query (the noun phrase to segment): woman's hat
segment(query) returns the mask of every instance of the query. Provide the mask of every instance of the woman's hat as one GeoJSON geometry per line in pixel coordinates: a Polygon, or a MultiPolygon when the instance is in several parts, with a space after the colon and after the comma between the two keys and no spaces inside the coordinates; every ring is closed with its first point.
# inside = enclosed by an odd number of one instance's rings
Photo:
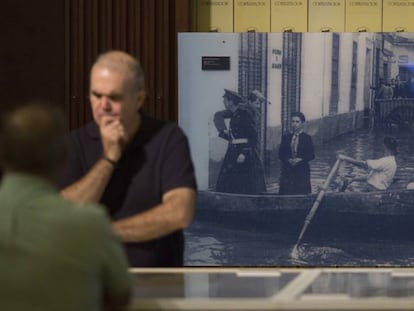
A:
{"type": "Polygon", "coordinates": [[[234,91],[226,89],[224,89],[225,93],[223,96],[224,97],[226,97],[235,103],[243,102],[243,97],[241,95],[234,91]]]}

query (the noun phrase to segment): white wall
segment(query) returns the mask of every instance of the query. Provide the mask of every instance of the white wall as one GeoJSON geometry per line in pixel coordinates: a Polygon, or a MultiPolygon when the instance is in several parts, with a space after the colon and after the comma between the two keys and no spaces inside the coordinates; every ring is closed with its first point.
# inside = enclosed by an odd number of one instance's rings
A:
{"type": "Polygon", "coordinates": [[[374,48],[373,44],[374,42],[374,33],[360,33],[357,39],[358,45],[358,61],[357,84],[357,97],[356,110],[360,111],[364,109],[364,92],[369,92],[369,94],[373,94],[372,93],[369,88],[370,86],[376,84],[372,80],[373,67],[373,63],[372,63],[374,55],[373,56],[374,48]],[[367,49],[371,50],[371,60],[367,60],[367,49]],[[369,76],[365,76],[366,72],[365,71],[366,67],[370,68],[368,75],[369,76]],[[368,65],[367,62],[371,62],[368,65]]]}
{"type": "Polygon", "coordinates": [[[282,68],[272,68],[272,64],[279,65],[277,64],[282,64],[283,54],[279,55],[272,54],[272,50],[275,49],[283,52],[283,33],[270,33],[268,37],[268,99],[272,103],[267,106],[268,112],[267,118],[268,126],[270,127],[281,126],[281,119],[282,83],[282,68]]]}
{"type": "MultiPolygon", "coordinates": [[[[327,33],[307,33],[303,38],[302,82],[301,105],[301,109],[309,120],[314,120],[329,115],[329,109],[331,94],[332,72],[332,38],[333,34],[327,33]]],[[[363,110],[364,80],[367,44],[371,41],[367,40],[367,36],[371,36],[374,34],[356,33],[340,33],[339,60],[339,90],[338,113],[345,113],[349,112],[352,71],[352,48],[354,40],[358,43],[357,54],[357,87],[356,110],[363,110]]]]}
{"type": "Polygon", "coordinates": [[[329,110],[329,104],[331,80],[331,50],[332,34],[322,33],[307,33],[303,38],[302,55],[303,53],[302,68],[302,75],[301,79],[302,85],[301,92],[301,110],[305,115],[308,120],[318,119],[328,114],[329,110]]]}
{"type": "MultiPolygon", "coordinates": [[[[224,108],[222,98],[224,92],[224,88],[232,89],[237,91],[238,71],[238,58],[239,34],[235,33],[222,33],[218,36],[214,34],[204,33],[180,33],[178,36],[178,52],[179,98],[179,123],[188,136],[190,143],[193,161],[196,169],[196,176],[199,189],[203,190],[208,188],[208,167],[210,151],[209,144],[209,136],[218,135],[211,131],[216,131],[212,123],[212,119],[215,112],[224,108]],[[230,70],[226,71],[201,71],[201,60],[202,56],[230,56],[230,70]]],[[[224,148],[211,148],[211,150],[221,150],[224,148]]],[[[222,140],[217,140],[218,144],[222,140]]]]}
{"type": "MultiPolygon", "coordinates": [[[[345,113],[350,111],[350,102],[351,80],[352,58],[353,33],[342,33],[340,38],[339,57],[339,94],[338,113],[345,113]]],[[[356,65],[359,67],[360,64],[356,65]]]]}

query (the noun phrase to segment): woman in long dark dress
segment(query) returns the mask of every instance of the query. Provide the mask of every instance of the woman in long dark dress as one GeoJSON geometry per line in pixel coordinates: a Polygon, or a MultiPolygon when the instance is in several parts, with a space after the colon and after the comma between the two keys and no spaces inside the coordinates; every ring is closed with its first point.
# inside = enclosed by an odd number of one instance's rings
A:
{"type": "Polygon", "coordinates": [[[282,138],[279,150],[279,158],[281,162],[281,171],[279,187],[279,194],[284,195],[307,194],[311,193],[310,170],[309,161],[314,160],[314,149],[311,136],[303,132],[305,117],[303,113],[299,112],[293,112],[291,119],[291,132],[282,136],[282,138]]]}
{"type": "Polygon", "coordinates": [[[228,141],[228,145],[226,153],[222,163],[215,190],[220,192],[250,194],[258,194],[266,191],[263,167],[257,151],[257,132],[255,118],[250,108],[247,108],[242,97],[236,92],[225,89],[225,93],[223,96],[224,105],[226,109],[215,113],[214,118],[214,123],[219,133],[219,137],[228,141]],[[225,119],[230,119],[228,129],[226,125],[225,119]]]}

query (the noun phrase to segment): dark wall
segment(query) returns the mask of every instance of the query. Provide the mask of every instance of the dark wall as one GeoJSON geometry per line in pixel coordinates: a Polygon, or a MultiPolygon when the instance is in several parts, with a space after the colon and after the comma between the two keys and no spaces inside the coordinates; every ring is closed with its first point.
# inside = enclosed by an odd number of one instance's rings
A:
{"type": "Polygon", "coordinates": [[[143,108],[148,114],[160,119],[176,121],[178,112],[177,39],[177,33],[189,31],[191,27],[192,7],[192,0],[65,0],[66,4],[67,31],[67,84],[66,108],[70,128],[76,128],[91,120],[91,115],[88,95],[90,66],[98,54],[109,49],[118,49],[128,52],[140,59],[146,76],[147,100],[143,108]]]}
{"type": "Polygon", "coordinates": [[[139,57],[143,64],[147,78],[148,97],[145,109],[149,114],[162,119],[177,120],[178,105],[177,52],[177,32],[190,31],[192,15],[192,0],[37,0],[33,1],[23,0],[0,0],[0,25],[1,29],[0,58],[0,92],[1,96],[0,111],[17,103],[32,99],[44,98],[60,104],[66,111],[69,128],[77,127],[91,120],[91,116],[88,97],[88,78],[90,66],[98,53],[108,49],[122,49],[139,57]]]}
{"type": "Polygon", "coordinates": [[[64,25],[65,21],[64,14],[64,0],[38,0],[34,1],[20,0],[0,0],[0,25],[1,33],[0,60],[0,86],[1,98],[0,109],[4,109],[16,103],[35,98],[43,98],[55,102],[63,107],[64,103],[65,82],[64,25]]]}

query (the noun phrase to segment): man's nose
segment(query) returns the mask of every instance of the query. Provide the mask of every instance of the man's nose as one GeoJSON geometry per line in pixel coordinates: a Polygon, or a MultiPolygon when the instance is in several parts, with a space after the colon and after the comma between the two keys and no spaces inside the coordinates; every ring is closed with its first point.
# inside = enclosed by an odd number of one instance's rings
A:
{"type": "Polygon", "coordinates": [[[111,110],[111,102],[108,97],[104,96],[103,96],[99,99],[99,103],[102,108],[102,109],[107,110],[111,110]]]}

